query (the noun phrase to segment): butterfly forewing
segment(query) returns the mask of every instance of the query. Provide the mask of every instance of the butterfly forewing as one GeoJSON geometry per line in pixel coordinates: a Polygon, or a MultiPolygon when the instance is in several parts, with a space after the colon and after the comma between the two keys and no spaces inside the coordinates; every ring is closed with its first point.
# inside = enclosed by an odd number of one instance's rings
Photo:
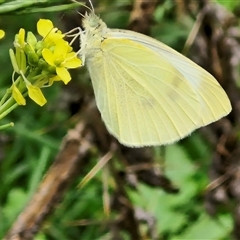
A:
{"type": "Polygon", "coordinates": [[[196,92],[198,96],[199,100],[201,104],[201,110],[198,114],[201,119],[201,126],[206,125],[228,114],[231,110],[231,104],[225,92],[213,76],[206,71],[195,63],[173,49],[162,43],[154,39],[149,37],[142,34],[136,33],[133,35],[131,31],[123,30],[113,30],[109,33],[108,38],[113,39],[122,39],[123,35],[127,39],[129,39],[153,50],[161,57],[163,58],[179,71],[184,77],[184,81],[188,81],[196,92]]]}
{"type": "Polygon", "coordinates": [[[191,133],[195,129],[217,120],[231,111],[231,104],[225,92],[214,78],[203,69],[193,62],[169,47],[154,39],[141,34],[125,30],[108,29],[105,23],[93,13],[85,16],[83,24],[86,31],[81,34],[81,46],[80,57],[86,60],[86,64],[92,80],[97,105],[101,113],[101,115],[109,131],[122,143],[129,146],[137,146],[158,145],[171,143],[180,139],[191,133]]]}

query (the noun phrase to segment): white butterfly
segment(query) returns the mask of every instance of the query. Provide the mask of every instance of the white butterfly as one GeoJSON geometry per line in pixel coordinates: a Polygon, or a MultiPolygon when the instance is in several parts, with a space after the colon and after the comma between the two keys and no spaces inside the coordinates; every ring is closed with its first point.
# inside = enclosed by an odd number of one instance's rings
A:
{"type": "Polygon", "coordinates": [[[107,28],[106,24],[92,11],[90,14],[86,14],[83,22],[84,30],[81,34],[81,44],[80,57],[86,65],[91,78],[98,108],[109,132],[115,136],[122,144],[135,147],[142,146],[159,145],[172,143],[188,135],[194,130],[213,122],[228,114],[231,110],[231,104],[225,92],[216,80],[205,70],[190,60],[166,45],[150,37],[131,31],[107,28]]]}

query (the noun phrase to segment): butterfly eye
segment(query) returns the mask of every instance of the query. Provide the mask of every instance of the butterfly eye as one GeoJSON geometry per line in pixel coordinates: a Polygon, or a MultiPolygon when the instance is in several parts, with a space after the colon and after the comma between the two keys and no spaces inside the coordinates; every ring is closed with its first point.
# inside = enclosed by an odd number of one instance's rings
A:
{"type": "Polygon", "coordinates": [[[97,28],[98,25],[99,27],[99,19],[96,15],[92,15],[94,16],[91,16],[89,23],[89,26],[93,28],[97,28]]]}

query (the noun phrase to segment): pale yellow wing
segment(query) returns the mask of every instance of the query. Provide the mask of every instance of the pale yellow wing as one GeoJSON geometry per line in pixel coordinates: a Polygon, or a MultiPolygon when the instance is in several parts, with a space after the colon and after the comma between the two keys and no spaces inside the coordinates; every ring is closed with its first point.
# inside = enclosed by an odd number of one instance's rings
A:
{"type": "MultiPolygon", "coordinates": [[[[158,145],[170,143],[182,138],[190,133],[195,129],[203,125],[202,120],[203,107],[202,100],[195,88],[186,77],[185,72],[189,71],[189,64],[184,62],[178,66],[186,64],[186,69],[182,72],[157,52],[139,43],[125,39],[113,39],[109,38],[104,40],[101,46],[101,50],[96,50],[94,57],[89,58],[86,63],[91,77],[96,98],[96,102],[102,117],[109,131],[122,143],[129,146],[137,146],[158,145]]],[[[198,71],[191,74],[191,78],[202,78],[202,73],[198,71]]],[[[216,120],[214,115],[212,121],[216,120]]]]}
{"type": "Polygon", "coordinates": [[[201,122],[199,122],[199,127],[203,126],[215,121],[224,116],[228,114],[232,110],[231,105],[229,100],[225,92],[213,76],[192,61],[176,51],[164,44],[154,39],[142,34],[130,31],[124,30],[116,30],[112,29],[107,38],[116,39],[120,39],[125,38],[133,41],[153,50],[155,52],[162,58],[163,58],[184,76],[184,80],[189,82],[189,83],[196,92],[198,96],[199,101],[201,105],[201,111],[197,114],[201,118],[201,122]]]}

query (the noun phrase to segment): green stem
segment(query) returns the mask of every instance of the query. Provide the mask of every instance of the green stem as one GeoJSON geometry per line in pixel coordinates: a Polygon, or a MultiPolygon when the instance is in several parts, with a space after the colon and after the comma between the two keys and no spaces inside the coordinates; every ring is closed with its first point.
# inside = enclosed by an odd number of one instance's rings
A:
{"type": "Polygon", "coordinates": [[[14,97],[11,97],[1,106],[0,111],[0,119],[4,118],[7,115],[14,109],[18,106],[18,105],[14,99],[12,98],[14,97]]]}
{"type": "Polygon", "coordinates": [[[15,125],[13,124],[15,123],[11,122],[7,124],[5,124],[0,126],[0,130],[1,130],[5,129],[9,127],[13,127],[15,125]]]}
{"type": "Polygon", "coordinates": [[[9,89],[7,89],[6,92],[2,98],[0,102],[0,105],[1,107],[6,100],[10,94],[11,90],[9,89]]]}
{"type": "MultiPolygon", "coordinates": [[[[6,90],[6,92],[2,98],[0,102],[0,111],[1,113],[1,109],[4,103],[11,93],[12,91],[12,87],[10,87],[10,88],[6,90]]],[[[19,76],[18,77],[15,82],[15,84],[18,84],[22,78],[23,77],[19,76]]]]}

